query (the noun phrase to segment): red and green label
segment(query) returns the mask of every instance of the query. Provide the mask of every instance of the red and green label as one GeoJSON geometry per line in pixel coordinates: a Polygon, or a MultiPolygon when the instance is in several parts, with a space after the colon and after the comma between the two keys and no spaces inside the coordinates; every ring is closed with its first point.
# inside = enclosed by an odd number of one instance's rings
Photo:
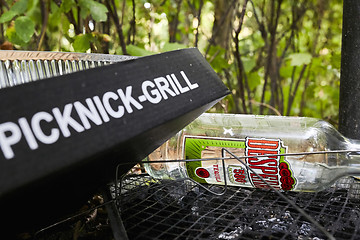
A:
{"type": "MultiPolygon", "coordinates": [[[[296,180],[291,169],[290,164],[286,161],[284,156],[273,156],[275,155],[287,153],[287,148],[280,139],[250,138],[248,137],[244,140],[215,138],[203,137],[185,136],[184,143],[184,151],[185,159],[199,159],[218,158],[222,157],[221,152],[222,148],[226,148],[237,156],[241,157],[248,156],[244,161],[250,170],[237,160],[226,160],[225,165],[226,179],[233,185],[251,186],[259,188],[268,188],[268,185],[258,176],[260,176],[275,189],[290,190],[294,189],[296,184],[296,180]]],[[[199,161],[186,162],[186,168],[189,177],[200,183],[218,183],[220,184],[224,182],[224,175],[222,169],[222,165],[221,161],[199,161]]],[[[224,157],[231,157],[229,154],[224,157]]]]}

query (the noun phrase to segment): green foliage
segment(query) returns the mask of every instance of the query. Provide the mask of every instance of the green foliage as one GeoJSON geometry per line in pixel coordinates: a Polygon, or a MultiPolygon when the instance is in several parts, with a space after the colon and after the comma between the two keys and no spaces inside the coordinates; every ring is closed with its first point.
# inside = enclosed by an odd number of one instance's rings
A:
{"type": "Polygon", "coordinates": [[[23,42],[28,43],[34,33],[35,29],[35,25],[29,17],[25,16],[20,16],[22,17],[18,17],[15,21],[15,29],[16,33],[23,42]]]}
{"type": "Polygon", "coordinates": [[[93,0],[80,0],[79,3],[80,8],[82,13],[83,18],[86,18],[87,14],[87,10],[91,15],[95,22],[102,22],[107,20],[107,14],[108,10],[105,5],[102,4],[93,0]]]}
{"type": "Polygon", "coordinates": [[[14,11],[8,10],[10,11],[5,12],[0,18],[0,23],[2,23],[7,22],[11,20],[16,16],[19,14],[14,11]]]}
{"type": "Polygon", "coordinates": [[[258,72],[253,72],[249,73],[247,77],[248,77],[248,82],[250,90],[253,91],[261,84],[261,78],[258,72]]]}
{"type": "Polygon", "coordinates": [[[331,66],[335,69],[340,69],[341,58],[341,54],[339,53],[333,53],[331,56],[331,61],[330,59],[331,66]]]}
{"type": "Polygon", "coordinates": [[[5,41],[12,42],[14,49],[60,51],[94,52],[143,56],[190,47],[198,48],[232,93],[211,111],[240,113],[298,115],[310,116],[327,119],[336,124],[338,116],[338,108],[341,50],[342,3],[338,0],[320,1],[286,1],[256,0],[248,1],[244,17],[241,19],[244,0],[231,1],[190,0],[186,1],[166,0],[140,1],[124,0],[117,1],[83,0],[42,1],[38,0],[5,0],[1,7],[0,23],[4,32],[0,37],[0,44],[5,41]],[[271,7],[277,7],[281,1],[280,11],[272,11],[271,7]],[[234,36],[242,22],[239,35],[234,36]],[[223,14],[214,14],[223,9],[223,14]]]}
{"type": "Polygon", "coordinates": [[[245,72],[247,73],[251,71],[256,65],[256,60],[252,58],[243,57],[242,60],[245,72]]]}
{"type": "Polygon", "coordinates": [[[20,0],[14,3],[14,4],[10,9],[10,11],[13,11],[17,13],[18,14],[22,14],[27,10],[28,4],[29,1],[27,0],[20,0]]]}
{"type": "Polygon", "coordinates": [[[135,56],[146,56],[155,54],[155,53],[144,49],[133,45],[128,45],[126,48],[127,51],[130,55],[135,56]]]}
{"type": "Polygon", "coordinates": [[[76,5],[75,1],[73,0],[63,0],[61,3],[61,9],[64,13],[68,13],[72,8],[75,4],[76,5]]]}
{"type": "Polygon", "coordinates": [[[312,55],[308,53],[293,53],[288,56],[291,62],[290,63],[291,66],[301,66],[306,64],[306,65],[310,63],[312,58],[312,55]]]}
{"type": "Polygon", "coordinates": [[[0,17],[0,23],[4,23],[9,21],[13,19],[14,17],[24,13],[26,10],[28,6],[28,0],[18,0],[20,1],[15,2],[13,6],[0,17]]]}
{"type": "Polygon", "coordinates": [[[229,66],[228,61],[225,56],[226,51],[227,50],[219,46],[212,46],[208,52],[207,61],[208,59],[208,61],[214,69],[214,70],[218,72],[222,72],[224,70],[222,69],[227,69],[229,66]]]}
{"type": "Polygon", "coordinates": [[[15,28],[13,27],[9,28],[8,28],[6,32],[6,36],[8,40],[14,44],[24,46],[26,46],[26,43],[20,38],[16,32],[15,28]]]}
{"type": "Polygon", "coordinates": [[[86,52],[90,47],[90,42],[91,42],[93,38],[91,34],[80,34],[75,37],[75,41],[73,43],[73,47],[76,52],[86,52]]]}
{"type": "Polygon", "coordinates": [[[170,43],[166,42],[162,48],[162,50],[161,48],[162,52],[172,51],[175,50],[187,48],[187,46],[183,44],[177,43],[170,43]]]}

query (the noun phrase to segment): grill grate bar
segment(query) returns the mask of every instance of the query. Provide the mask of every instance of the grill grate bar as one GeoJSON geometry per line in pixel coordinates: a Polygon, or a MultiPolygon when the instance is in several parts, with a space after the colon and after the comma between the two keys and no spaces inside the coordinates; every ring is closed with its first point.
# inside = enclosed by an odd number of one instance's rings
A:
{"type": "MultiPolygon", "coordinates": [[[[269,190],[229,187],[227,192],[222,196],[217,196],[210,193],[187,180],[179,181],[154,180],[145,174],[138,176],[127,176],[123,181],[119,203],[119,207],[124,224],[130,239],[265,239],[269,238],[276,239],[327,239],[326,235],[287,202],[274,192],[269,190]]],[[[329,189],[316,193],[284,192],[285,196],[293,201],[333,235],[337,239],[356,239],[360,238],[358,227],[360,220],[360,196],[355,185],[360,185],[360,183],[350,178],[344,178],[329,189]]],[[[210,186],[213,190],[218,191],[221,186],[210,186]]]]}

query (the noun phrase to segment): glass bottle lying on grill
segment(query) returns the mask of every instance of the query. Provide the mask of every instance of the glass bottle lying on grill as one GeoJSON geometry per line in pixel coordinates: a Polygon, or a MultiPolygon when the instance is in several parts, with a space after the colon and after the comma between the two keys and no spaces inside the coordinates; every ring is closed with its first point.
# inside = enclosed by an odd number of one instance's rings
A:
{"type": "Polygon", "coordinates": [[[269,188],[259,176],[260,176],[275,189],[280,190],[305,191],[320,191],[330,186],[338,179],[344,176],[353,176],[360,175],[360,141],[345,138],[331,125],[324,121],[312,118],[302,117],[262,116],[234,114],[218,114],[204,113],[198,118],[148,156],[147,160],[144,164],[146,170],[152,177],[160,179],[172,179],[191,178],[199,183],[218,184],[224,184],[223,157],[225,166],[225,175],[228,186],[234,186],[264,188],[269,188]],[[248,168],[223,149],[227,149],[248,166],[248,168]],[[168,162],[168,160],[194,159],[195,161],[168,162]],[[160,160],[164,162],[150,162],[160,160]]]}

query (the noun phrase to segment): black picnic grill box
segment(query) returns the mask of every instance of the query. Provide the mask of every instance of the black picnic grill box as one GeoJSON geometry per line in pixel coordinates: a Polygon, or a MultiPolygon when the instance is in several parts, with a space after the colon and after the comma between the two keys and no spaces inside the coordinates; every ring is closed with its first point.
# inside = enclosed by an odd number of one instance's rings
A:
{"type": "MultiPolygon", "coordinates": [[[[93,67],[97,68],[27,84],[8,83],[5,89],[0,90],[2,112],[0,122],[9,121],[17,125],[24,135],[27,128],[24,120],[18,120],[25,116],[30,123],[29,128],[33,129],[30,118],[39,112],[47,112],[39,116],[47,116],[43,123],[49,123],[55,117],[54,110],[79,101],[84,104],[89,97],[98,108],[95,98],[121,88],[126,96],[126,86],[133,86],[132,92],[128,89],[128,95],[138,97],[123,103],[132,107],[131,115],[124,107],[124,117],[112,125],[113,118],[106,123],[106,115],[101,115],[104,125],[91,123],[91,128],[77,133],[72,128],[71,137],[59,137],[59,145],[38,143],[38,149],[30,150],[31,134],[28,139],[5,136],[11,140],[9,145],[15,156],[6,160],[1,155],[1,193],[7,191],[1,206],[11,219],[11,227],[19,219],[23,228],[40,214],[43,221],[36,221],[37,231],[33,239],[47,239],[57,226],[64,231],[65,225],[88,211],[54,223],[55,218],[69,213],[97,189],[101,189],[105,202],[94,209],[106,207],[112,237],[117,240],[122,239],[360,239],[360,182],[352,177],[342,178],[327,190],[314,193],[284,192],[256,189],[228,187],[224,195],[219,196],[185,179],[177,181],[156,180],[145,174],[124,174],[150,152],[172,135],[228,93],[228,92],[196,49],[189,49],[145,58],[131,59],[114,59],[110,56],[92,55],[91,60],[86,59],[86,55],[77,56],[74,60],[27,61],[30,70],[41,68],[46,73],[53,63],[60,72],[68,73],[93,67]],[[67,163],[73,159],[78,159],[81,154],[85,162],[48,175],[36,180],[17,185],[5,184],[7,178],[18,177],[3,169],[18,158],[33,159],[21,167],[21,175],[27,176],[33,171],[47,170],[47,163],[58,161],[67,163]],[[164,81],[171,83],[167,76],[173,74],[179,79],[184,79],[181,70],[190,81],[182,81],[183,87],[190,87],[187,93],[170,96],[164,81]],[[146,82],[146,88],[154,90],[156,86],[169,96],[164,101],[164,94],[157,98],[156,91],[151,95],[137,94],[134,81],[146,82]],[[119,131],[117,123],[125,124],[126,128],[121,130],[132,134],[129,143],[119,131]],[[12,107],[26,105],[26,115],[16,114],[17,109],[12,107]],[[45,165],[41,167],[36,164],[29,168],[33,161],[40,161],[45,165]],[[101,151],[96,148],[98,144],[109,147],[101,151]],[[131,164],[116,168],[119,161],[131,164]],[[139,126],[148,131],[134,133],[139,126]],[[102,87],[109,80],[108,88],[102,87]],[[16,89],[23,92],[19,97],[16,89]],[[48,94],[49,87],[55,89],[48,94]],[[99,77],[103,83],[98,86],[99,77]],[[27,107],[37,105],[33,110],[27,107]],[[69,139],[71,144],[64,147],[69,139]],[[143,74],[137,81],[139,72],[143,74]],[[11,89],[7,86],[19,85],[11,89]],[[23,216],[30,213],[36,216],[23,216]],[[135,101],[144,106],[140,108],[135,101]],[[22,103],[16,102],[23,97],[22,103]],[[30,211],[34,207],[39,209],[30,211]]],[[[343,35],[340,96],[340,130],[345,136],[360,140],[360,60],[360,27],[359,23],[360,2],[356,0],[344,0],[343,35]]],[[[16,60],[2,61],[2,67],[15,73],[23,64],[16,60]]],[[[43,128],[46,140],[54,126],[43,128]]],[[[213,191],[223,191],[223,186],[207,186],[213,191]]],[[[16,133],[16,126],[10,123],[7,128],[16,133]]],[[[109,93],[106,98],[116,101],[116,95],[109,93]]],[[[78,103],[77,111],[82,109],[78,103]]],[[[82,120],[74,117],[78,123],[82,120]]]]}
{"type": "Polygon", "coordinates": [[[0,198],[1,214],[7,223],[13,223],[1,231],[10,233],[25,231],[54,222],[86,201],[90,194],[113,180],[113,174],[118,164],[126,162],[118,170],[118,174],[124,174],[169,138],[230,92],[196,48],[169,52],[141,58],[133,58],[87,54],[76,54],[6,51],[0,52],[2,60],[0,81],[3,88],[0,92],[0,144],[1,148],[0,161],[0,198]]]}

